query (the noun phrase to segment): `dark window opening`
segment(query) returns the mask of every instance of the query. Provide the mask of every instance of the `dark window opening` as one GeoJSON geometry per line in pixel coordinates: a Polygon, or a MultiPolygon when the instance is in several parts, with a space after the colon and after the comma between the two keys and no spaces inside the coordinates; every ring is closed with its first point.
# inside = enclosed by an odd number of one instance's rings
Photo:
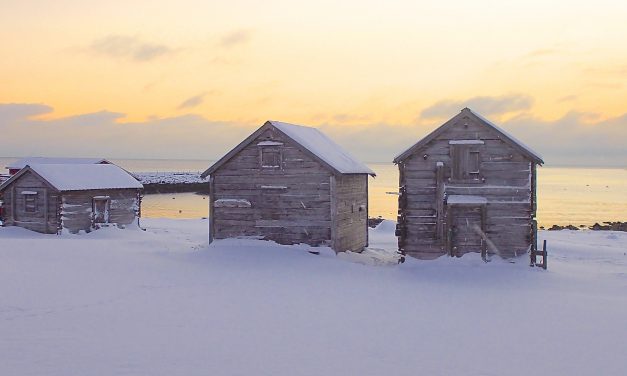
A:
{"type": "Polygon", "coordinates": [[[282,159],[280,150],[276,148],[261,148],[261,168],[280,168],[281,166],[282,159]]]}

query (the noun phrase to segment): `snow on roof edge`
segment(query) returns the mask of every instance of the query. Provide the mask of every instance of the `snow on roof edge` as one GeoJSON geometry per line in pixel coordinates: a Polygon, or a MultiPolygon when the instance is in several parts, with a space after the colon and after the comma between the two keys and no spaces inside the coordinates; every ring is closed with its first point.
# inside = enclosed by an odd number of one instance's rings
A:
{"type": "Polygon", "coordinates": [[[489,120],[471,109],[467,107],[465,108],[474,115],[494,128],[509,138],[513,142],[517,144],[517,145],[525,150],[530,154],[534,156],[544,163],[542,155],[536,152],[512,135],[507,131],[489,120]]]}
{"type": "Polygon", "coordinates": [[[113,164],[106,159],[102,158],[83,158],[61,157],[23,157],[11,163],[4,168],[11,169],[19,169],[23,168],[27,165],[36,164],[95,164],[105,162],[111,164],[113,164]]]}
{"type": "Polygon", "coordinates": [[[376,177],[376,173],[362,162],[358,160],[349,153],[342,147],[317,128],[282,122],[273,120],[267,121],[300,145],[304,147],[320,159],[341,173],[346,174],[368,174],[376,177]]]}

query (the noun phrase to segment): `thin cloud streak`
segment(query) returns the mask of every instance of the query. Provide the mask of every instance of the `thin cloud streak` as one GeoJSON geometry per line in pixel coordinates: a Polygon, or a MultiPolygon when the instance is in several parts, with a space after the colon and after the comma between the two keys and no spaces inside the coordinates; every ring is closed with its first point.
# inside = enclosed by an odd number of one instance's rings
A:
{"type": "Polygon", "coordinates": [[[251,30],[239,29],[240,30],[235,30],[228,33],[222,36],[219,43],[221,47],[228,48],[248,43],[252,38],[253,34],[251,30]]]}
{"type": "Polygon", "coordinates": [[[511,112],[523,111],[530,109],[533,103],[533,99],[529,95],[515,94],[511,94],[497,97],[479,96],[462,101],[452,100],[445,100],[438,102],[431,106],[423,110],[420,114],[420,119],[432,119],[452,117],[463,108],[468,107],[487,116],[494,115],[499,115],[511,112]]]}
{"type": "Polygon", "coordinates": [[[166,55],[172,54],[175,50],[164,44],[145,42],[136,37],[119,35],[109,35],[105,37],[97,39],[89,46],[89,50],[96,54],[116,58],[123,58],[132,60],[138,62],[145,62],[153,60],[166,55]]]}

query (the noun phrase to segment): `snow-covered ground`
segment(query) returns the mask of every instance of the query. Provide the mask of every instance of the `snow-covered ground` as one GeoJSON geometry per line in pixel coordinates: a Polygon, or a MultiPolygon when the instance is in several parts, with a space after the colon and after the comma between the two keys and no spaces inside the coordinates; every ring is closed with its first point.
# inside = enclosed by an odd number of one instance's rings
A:
{"type": "Polygon", "coordinates": [[[132,174],[143,184],[160,184],[169,183],[171,184],[204,183],[209,181],[200,177],[201,172],[138,172],[132,174]]]}
{"type": "MultiPolygon", "coordinates": [[[[428,261],[409,260],[403,265],[365,265],[360,258],[336,257],[327,249],[314,256],[306,246],[282,246],[255,240],[224,240],[207,247],[207,222],[202,220],[176,220],[154,219],[142,221],[148,231],[107,229],[81,235],[43,235],[16,228],[0,228],[0,375],[447,375],[626,375],[627,367],[627,233],[579,231],[542,232],[540,237],[549,239],[549,271],[529,267],[525,256],[512,263],[496,259],[486,265],[477,255],[428,261]]],[[[392,223],[386,222],[372,232],[368,259],[395,249],[392,223]]]]}

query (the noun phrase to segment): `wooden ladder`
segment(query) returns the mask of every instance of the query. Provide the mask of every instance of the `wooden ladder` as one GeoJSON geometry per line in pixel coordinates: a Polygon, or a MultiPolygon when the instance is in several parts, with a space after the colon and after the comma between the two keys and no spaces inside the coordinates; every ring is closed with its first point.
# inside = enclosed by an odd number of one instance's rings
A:
{"type": "Polygon", "coordinates": [[[530,253],[530,266],[532,267],[536,266],[541,267],[545,270],[547,269],[547,243],[546,238],[543,242],[543,245],[542,250],[532,249],[530,253]],[[538,263],[537,261],[538,256],[541,257],[542,262],[538,263]]]}

